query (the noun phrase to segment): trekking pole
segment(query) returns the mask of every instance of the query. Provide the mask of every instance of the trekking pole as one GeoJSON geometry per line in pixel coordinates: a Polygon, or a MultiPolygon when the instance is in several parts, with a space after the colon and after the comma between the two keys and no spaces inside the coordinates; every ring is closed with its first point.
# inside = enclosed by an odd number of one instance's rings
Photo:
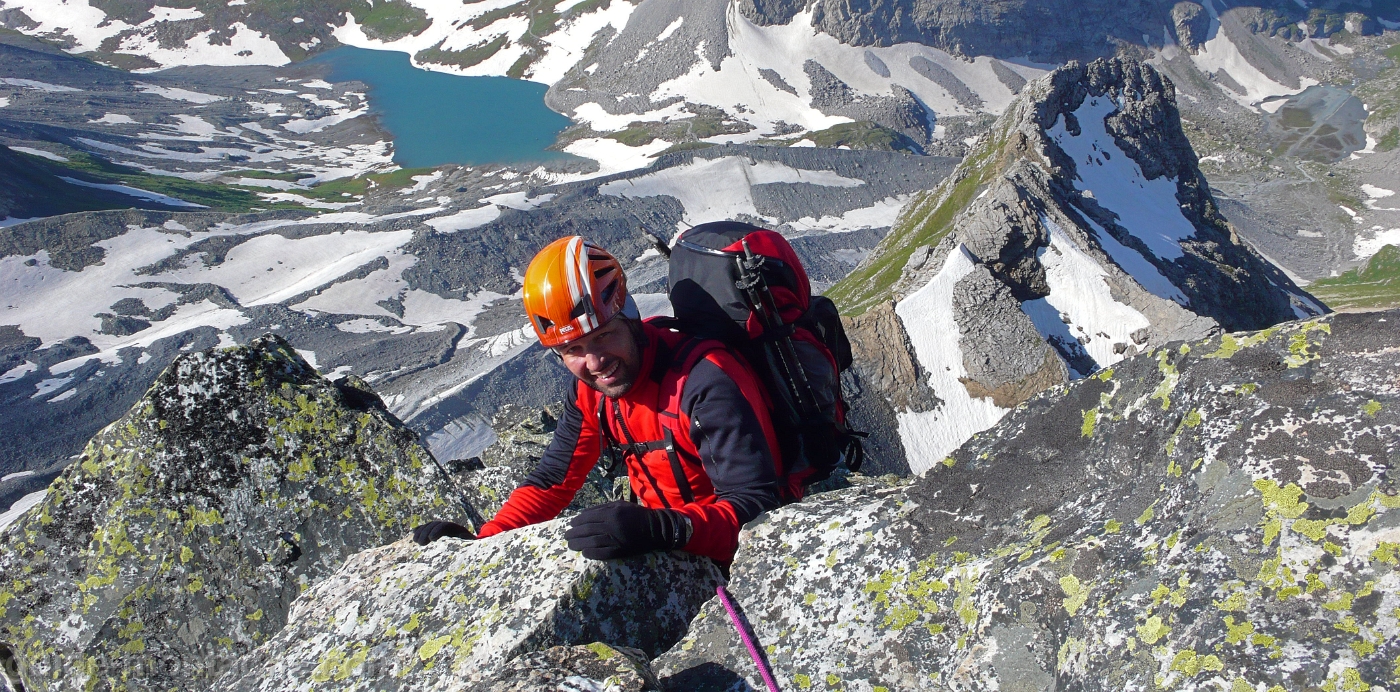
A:
{"type": "Polygon", "coordinates": [[[484,518],[477,512],[467,499],[461,488],[431,452],[429,455],[450,490],[456,494],[459,501],[463,508],[469,529],[474,536],[485,522],[484,518]]]}
{"type": "Polygon", "coordinates": [[[724,586],[717,586],[717,595],[728,613],[734,625],[759,671],[769,692],[781,692],[774,678],[767,660],[758,644],[756,636],[740,615],[730,595],[724,586]]]}
{"type": "MultiPolygon", "coordinates": [[[[753,255],[746,239],[742,243],[744,250],[744,257],[740,262],[741,273],[749,299],[764,322],[765,333],[771,329],[775,333],[785,326],[777,310],[775,301],[765,279],[759,270],[765,258],[753,255]]],[[[785,335],[774,341],[781,366],[803,416],[810,419],[820,415],[814,394],[803,370],[790,337],[785,335]]]]}

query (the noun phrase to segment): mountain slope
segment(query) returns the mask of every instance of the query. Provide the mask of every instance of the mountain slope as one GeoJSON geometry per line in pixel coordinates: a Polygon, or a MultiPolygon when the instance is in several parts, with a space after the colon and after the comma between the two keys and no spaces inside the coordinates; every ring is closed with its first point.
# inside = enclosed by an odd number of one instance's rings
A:
{"type": "MultiPolygon", "coordinates": [[[[881,245],[828,293],[851,316],[857,344],[880,344],[866,357],[863,376],[878,385],[869,397],[873,428],[897,432],[910,469],[921,473],[1028,396],[1052,384],[1083,377],[1135,353],[1176,340],[1202,337],[1218,329],[1252,329],[1324,311],[1322,307],[1235,237],[1219,214],[1179,123],[1172,86],[1149,65],[1114,58],[1068,66],[1027,86],[1016,102],[941,187],[911,201],[881,245]],[[899,322],[921,382],[931,390],[917,402],[893,403],[896,389],[906,385],[880,375],[891,355],[890,321],[899,322]]],[[[891,453],[895,446],[889,439],[875,443],[891,453]]]]}

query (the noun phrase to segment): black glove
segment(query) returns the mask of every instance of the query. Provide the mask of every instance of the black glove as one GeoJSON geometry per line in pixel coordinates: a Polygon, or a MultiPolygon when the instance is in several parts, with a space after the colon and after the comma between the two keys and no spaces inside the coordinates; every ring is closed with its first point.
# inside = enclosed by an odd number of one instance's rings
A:
{"type": "Polygon", "coordinates": [[[564,534],[569,548],[581,552],[587,559],[606,560],[633,556],[655,551],[673,550],[683,547],[689,538],[689,525],[684,515],[672,510],[652,510],[623,500],[586,509],[571,520],[571,528],[564,534]]]}
{"type": "Polygon", "coordinates": [[[418,545],[426,545],[442,537],[451,537],[469,540],[474,540],[475,536],[465,527],[450,521],[432,521],[414,528],[413,539],[418,545]]]}

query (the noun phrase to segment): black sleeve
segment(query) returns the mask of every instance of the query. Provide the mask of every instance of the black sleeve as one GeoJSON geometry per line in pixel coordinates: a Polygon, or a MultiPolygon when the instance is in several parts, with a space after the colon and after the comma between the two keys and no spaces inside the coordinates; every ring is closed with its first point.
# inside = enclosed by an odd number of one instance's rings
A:
{"type": "Polygon", "coordinates": [[[583,427],[583,416],[572,394],[564,399],[563,409],[552,438],[535,469],[525,479],[524,484],[543,489],[547,489],[564,483],[576,450],[583,427]]]}
{"type": "Polygon", "coordinates": [[[689,373],[682,395],[681,406],[691,420],[690,435],[698,450],[704,467],[719,498],[728,501],[736,511],[740,524],[747,523],[763,512],[779,506],[778,485],[773,455],[768,446],[762,425],[752,406],[733,379],[717,365],[708,360],[700,360],[689,373]]]}

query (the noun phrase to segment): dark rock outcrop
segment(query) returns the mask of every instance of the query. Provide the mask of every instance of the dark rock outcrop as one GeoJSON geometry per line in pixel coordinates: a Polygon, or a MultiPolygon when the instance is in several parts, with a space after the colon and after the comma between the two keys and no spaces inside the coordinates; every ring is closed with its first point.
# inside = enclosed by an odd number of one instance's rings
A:
{"type": "MultiPolygon", "coordinates": [[[[729,589],[748,612],[783,689],[1023,689],[1361,689],[1392,684],[1400,637],[1394,606],[1400,598],[1400,488],[1396,473],[1400,460],[1400,312],[1341,315],[1156,349],[1078,383],[1037,396],[908,487],[866,486],[821,495],[771,513],[745,529],[729,589]]],[[[717,603],[709,603],[681,643],[653,663],[669,689],[733,689],[736,677],[761,690],[761,681],[717,603]]]]}
{"type": "Polygon", "coordinates": [[[50,487],[46,498],[0,537],[0,647],[12,653],[15,672],[28,690],[204,688],[222,669],[281,629],[292,601],[306,588],[332,573],[350,554],[400,538],[425,517],[451,512],[428,454],[361,381],[353,377],[333,384],[320,377],[284,340],[270,335],[244,346],[179,356],[128,414],[104,429],[50,487]]]}

